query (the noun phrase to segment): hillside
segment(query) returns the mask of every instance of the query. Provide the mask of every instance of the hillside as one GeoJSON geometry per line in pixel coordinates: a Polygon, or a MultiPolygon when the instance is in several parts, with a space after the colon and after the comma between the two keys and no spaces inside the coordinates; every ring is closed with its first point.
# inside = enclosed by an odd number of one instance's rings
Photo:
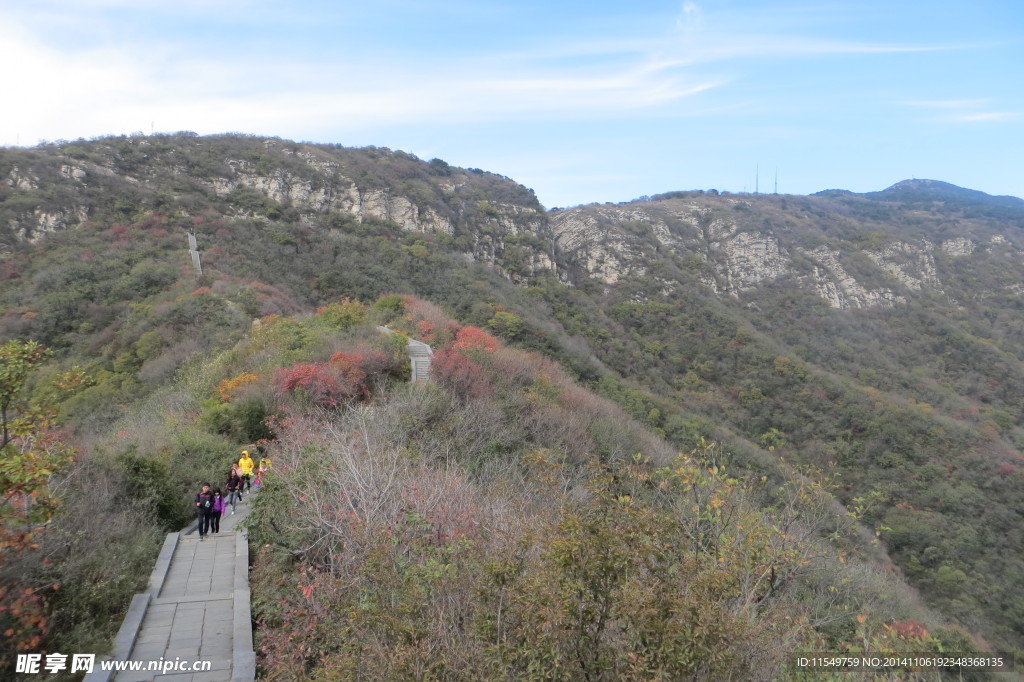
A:
{"type": "MultiPolygon", "coordinates": [[[[529,190],[502,176],[384,149],[351,149],[260,138],[180,135],[89,140],[0,151],[1,338],[37,340],[56,353],[31,386],[41,396],[54,373],[77,367],[84,377],[57,415],[80,454],[61,479],[69,501],[43,536],[57,569],[33,570],[40,585],[53,579],[116,583],[121,598],[132,593],[129,565],[147,558],[146,539],[183,520],[183,503],[198,471],[213,473],[237,446],[276,434],[283,449],[292,431],[263,422],[290,404],[272,386],[273,369],[327,361],[333,353],[387,353],[370,330],[331,341],[310,315],[320,307],[341,321],[360,309],[446,347],[459,327],[472,325],[538,357],[495,364],[490,355],[469,358],[478,368],[454,367],[447,398],[404,395],[398,368],[379,364],[380,386],[366,385],[366,405],[328,420],[341,433],[361,429],[352,419],[414,425],[426,409],[439,430],[383,430],[382,439],[424,453],[442,447],[456,459],[455,477],[431,485],[457,485],[476,506],[515,504],[502,491],[560,461],[567,502],[534,508],[539,531],[517,578],[520,592],[551,605],[538,590],[572,523],[592,518],[577,507],[623,498],[636,499],[626,536],[667,538],[686,527],[652,528],[666,500],[617,487],[665,468],[675,450],[706,461],[708,443],[717,442],[713,466],[725,465],[736,492],[764,478],[772,491],[812,490],[795,497],[755,489],[724,500],[736,514],[772,519],[790,512],[802,528],[786,561],[812,559],[851,591],[833,605],[818,592],[829,585],[803,576],[771,591],[773,614],[737,610],[726,638],[742,632],[776,647],[787,635],[768,626],[804,616],[788,646],[828,645],[925,646],[894,623],[922,622],[949,647],[1019,648],[1024,641],[1022,518],[1024,367],[1023,203],[930,181],[909,181],[867,196],[833,190],[807,197],[682,191],[630,202],[545,211],[529,190]],[[74,553],[101,540],[72,534],[74,514],[97,513],[87,492],[105,486],[126,489],[157,507],[134,510],[123,519],[147,531],[108,528],[102,541],[131,547],[117,567],[90,552],[72,562],[74,553]],[[251,372],[265,382],[242,400],[213,400],[215,385],[251,372]],[[200,248],[204,275],[193,272],[185,236],[192,229],[200,248]],[[908,595],[893,599],[902,576],[919,591],[931,612],[908,595]],[[613,470],[614,486],[587,469],[590,456],[613,470]],[[482,419],[473,441],[450,425],[482,419]],[[628,470],[635,452],[649,469],[628,470]],[[269,333],[260,354],[245,350],[269,333]]],[[[98,595],[53,593],[55,641],[79,643],[117,619],[117,607],[96,609],[98,595]]],[[[564,661],[523,610],[516,650],[488,665],[525,665],[539,648],[564,661]]],[[[266,558],[265,575],[310,586],[333,560],[328,552],[293,568],[266,558]]],[[[459,560],[493,568],[512,557],[490,538],[475,538],[459,560]]],[[[755,661],[780,670],[781,660],[759,658],[754,647],[727,656],[731,675],[755,661]]],[[[296,551],[312,529],[304,526],[267,541],[296,551]]],[[[268,610],[268,643],[292,621],[268,610]]],[[[613,660],[623,644],[591,633],[613,660]]],[[[469,580],[447,596],[489,590],[469,580]]],[[[363,622],[369,642],[390,626],[363,622]]],[[[25,569],[18,562],[2,568],[6,577],[25,569]]],[[[413,608],[416,591],[394,597],[413,608]]],[[[349,651],[336,664],[364,660],[349,651]]],[[[462,617],[490,608],[476,602],[462,617]]],[[[367,558],[384,550],[361,544],[367,558]]]]}

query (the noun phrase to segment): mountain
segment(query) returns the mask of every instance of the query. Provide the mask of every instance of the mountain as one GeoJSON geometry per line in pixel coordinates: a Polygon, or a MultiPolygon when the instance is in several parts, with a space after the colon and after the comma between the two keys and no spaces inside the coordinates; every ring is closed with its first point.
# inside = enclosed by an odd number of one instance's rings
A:
{"type": "Polygon", "coordinates": [[[914,179],[902,181],[878,193],[868,193],[866,197],[886,201],[895,201],[905,203],[921,203],[925,202],[940,203],[959,209],[999,208],[1008,210],[1007,216],[1013,215],[1008,211],[1019,212],[1024,206],[1024,199],[1010,196],[993,196],[979,191],[961,188],[951,184],[939,181],[914,179]]]}
{"type": "MultiPolygon", "coordinates": [[[[566,461],[579,468],[586,459],[558,424],[606,464],[629,460],[630,441],[657,467],[669,461],[664,448],[701,455],[712,470],[723,465],[745,483],[765,480],[770,489],[744,493],[766,519],[790,509],[811,533],[791,540],[834,572],[835,583],[818,583],[797,570],[772,618],[796,619],[802,607],[825,650],[878,636],[921,647],[921,630],[945,642],[945,651],[1020,647],[1024,639],[1022,518],[1024,511],[1024,298],[1024,201],[913,179],[867,195],[834,190],[806,196],[681,191],[620,203],[545,211],[530,190],[503,176],[380,148],[354,149],[234,135],[205,137],[183,134],[53,143],[30,149],[0,149],[1,338],[36,340],[57,352],[43,376],[79,367],[88,381],[60,404],[60,416],[82,451],[75,476],[111,476],[143,498],[164,501],[146,528],[173,527],[195,471],[216,470],[197,453],[221,453],[268,435],[264,419],[274,411],[273,367],[341,372],[331,353],[343,352],[353,368],[386,384],[401,372],[365,365],[381,343],[371,327],[352,326],[352,340],[327,340],[323,316],[366,318],[433,340],[444,353],[459,352],[458,329],[483,329],[535,359],[449,356],[447,390],[459,406],[448,418],[426,419],[423,404],[387,414],[417,449],[443,422],[487,424],[473,445],[462,439],[453,452],[474,452],[473,464],[459,460],[474,486],[500,462],[566,461]],[[251,399],[217,402],[214,386],[254,375],[251,399]],[[580,404],[615,403],[623,416],[584,417],[580,404]],[[820,610],[829,585],[843,595],[828,618],[820,610]],[[203,274],[194,271],[186,236],[190,230],[198,243],[203,274]],[[903,579],[920,593],[928,609],[900,593],[903,579]],[[195,423],[166,425],[178,408],[195,423]],[[145,482],[152,479],[175,491],[170,500],[145,482]]],[[[569,517],[548,509],[540,523],[554,535],[530,557],[562,547],[569,517]]],[[[86,595],[60,596],[65,630],[83,629],[86,595]]],[[[259,569],[266,580],[315,579],[315,562],[295,570],[273,562],[259,569]]],[[[588,496],[583,473],[565,473],[569,507],[588,496]]],[[[614,489],[641,505],[634,522],[669,501],[614,489]]],[[[284,614],[269,612],[265,636],[275,643],[284,614]]],[[[542,626],[519,613],[522,637],[542,626]]],[[[261,530],[282,547],[295,541],[261,530]]],[[[113,582],[112,568],[90,568],[113,582]]],[[[614,472],[615,485],[636,473],[614,472]]],[[[748,504],[728,495],[731,510],[748,504]]]]}

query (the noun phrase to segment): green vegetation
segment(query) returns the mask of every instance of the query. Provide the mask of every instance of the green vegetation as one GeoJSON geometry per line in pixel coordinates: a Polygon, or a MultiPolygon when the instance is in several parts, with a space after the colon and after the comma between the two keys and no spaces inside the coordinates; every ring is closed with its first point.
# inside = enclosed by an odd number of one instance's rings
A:
{"type": "Polygon", "coordinates": [[[1024,642],[1024,518],[1024,344],[1016,204],[931,186],[866,196],[835,192],[807,198],[674,192],[640,202],[680,242],[670,249],[630,205],[571,209],[623,241],[641,265],[612,285],[588,277],[585,262],[556,252],[550,223],[530,191],[503,177],[379,148],[349,149],[247,137],[178,135],[65,142],[29,150],[0,150],[0,340],[6,341],[0,407],[56,459],[37,464],[28,441],[5,443],[4,489],[53,501],[5,527],[30,530],[0,564],[0,619],[15,646],[87,651],[106,649],[131,596],[144,583],[163,534],[184,524],[197,481],[220,479],[241,446],[272,452],[276,473],[253,516],[255,604],[262,673],[267,679],[551,677],[561,679],[744,678],[752,674],[800,677],[784,663],[792,651],[893,652],[1019,650],[1024,642]],[[815,268],[807,251],[827,245],[857,281],[896,289],[907,301],[895,307],[837,311],[792,277],[719,298],[707,288],[721,255],[685,235],[711,235],[726,222],[745,231],[770,230],[804,276],[815,268]],[[864,254],[899,242],[963,237],[978,245],[969,256],[934,251],[942,292],[904,289],[864,254]],[[411,336],[434,346],[435,383],[411,387],[403,343],[411,336]],[[205,276],[196,278],[186,250],[188,229],[197,234],[205,276]],[[4,599],[35,594],[18,625],[4,599]]]}

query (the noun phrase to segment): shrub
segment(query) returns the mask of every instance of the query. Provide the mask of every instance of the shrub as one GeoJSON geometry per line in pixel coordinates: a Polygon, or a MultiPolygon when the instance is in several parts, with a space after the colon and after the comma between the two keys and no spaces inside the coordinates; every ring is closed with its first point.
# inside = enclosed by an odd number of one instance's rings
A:
{"type": "Polygon", "coordinates": [[[317,316],[332,326],[341,329],[347,329],[362,323],[366,319],[367,307],[358,302],[345,298],[341,301],[324,306],[317,310],[317,316]]]}
{"type": "Polygon", "coordinates": [[[258,375],[251,372],[245,372],[230,379],[222,380],[215,389],[215,391],[221,399],[226,402],[231,401],[240,387],[254,383],[259,379],[258,375]]]}
{"type": "Polygon", "coordinates": [[[457,331],[455,340],[453,347],[458,350],[470,351],[475,350],[479,350],[492,353],[500,348],[500,344],[497,339],[486,332],[476,327],[470,326],[466,326],[457,331]]]}
{"type": "Polygon", "coordinates": [[[373,307],[378,310],[391,311],[389,312],[398,313],[404,309],[404,300],[402,296],[393,294],[389,295],[383,296],[376,301],[373,307]]]}
{"type": "Polygon", "coordinates": [[[329,366],[323,363],[297,363],[290,369],[281,369],[275,374],[274,381],[279,397],[286,395],[297,396],[315,406],[325,408],[335,408],[342,402],[341,397],[342,390],[337,378],[329,366]]]}
{"type": "Polygon", "coordinates": [[[454,348],[445,348],[434,353],[431,366],[431,375],[437,383],[460,398],[467,400],[478,400],[488,396],[493,392],[494,387],[488,375],[482,366],[454,348]]]}
{"type": "Polygon", "coordinates": [[[166,463],[150,458],[144,458],[137,455],[134,446],[129,451],[120,456],[116,462],[125,478],[125,487],[122,492],[133,504],[142,509],[151,509],[157,520],[164,529],[176,530],[182,527],[190,520],[191,516],[181,505],[179,497],[173,490],[169,469],[166,463]]]}
{"type": "Polygon", "coordinates": [[[271,410],[263,398],[255,396],[232,403],[211,399],[203,402],[203,412],[200,421],[204,427],[218,434],[226,436],[239,443],[251,442],[272,438],[274,434],[268,423],[272,415],[271,410]]]}

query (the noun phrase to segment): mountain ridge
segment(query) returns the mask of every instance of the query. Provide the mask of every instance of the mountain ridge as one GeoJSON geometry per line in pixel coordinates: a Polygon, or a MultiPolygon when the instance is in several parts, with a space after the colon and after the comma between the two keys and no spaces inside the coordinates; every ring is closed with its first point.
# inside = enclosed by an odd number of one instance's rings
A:
{"type": "MultiPolygon", "coordinates": [[[[58,350],[60,362],[87,361],[94,383],[66,405],[78,428],[102,430],[115,421],[117,405],[130,405],[211,349],[229,347],[266,316],[309,315],[346,297],[370,302],[389,294],[414,294],[442,305],[460,320],[564,363],[578,380],[685,453],[706,439],[727,443],[731,467],[761,474],[778,453],[805,475],[836,478],[834,494],[865,525],[931,606],[980,636],[1015,648],[1021,641],[1024,604],[1013,583],[1024,574],[1021,505],[1024,435],[1022,215],[1014,201],[993,206],[969,191],[921,181],[869,195],[828,192],[810,196],[674,192],[620,204],[593,204],[545,212],[530,190],[502,176],[378,148],[351,149],[239,136],[196,137],[184,135],[78,141],[29,150],[0,150],[1,336],[38,340],[58,350]],[[186,231],[196,232],[206,274],[197,280],[187,257],[186,231]]],[[[288,322],[277,333],[300,346],[301,334],[288,322]]],[[[433,330],[449,324],[441,315],[420,320],[433,330]]],[[[855,614],[847,614],[842,626],[856,630],[855,614]]]]}

